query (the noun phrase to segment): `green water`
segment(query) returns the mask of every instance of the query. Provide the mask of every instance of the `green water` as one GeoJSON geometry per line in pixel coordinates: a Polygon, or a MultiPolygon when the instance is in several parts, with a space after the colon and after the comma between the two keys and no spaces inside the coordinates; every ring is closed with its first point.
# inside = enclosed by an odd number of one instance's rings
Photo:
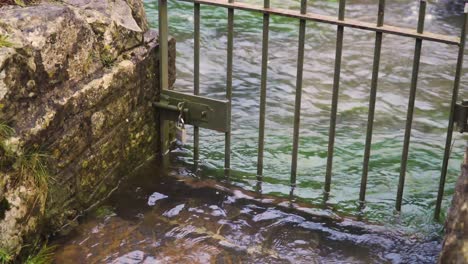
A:
{"type": "MultiPolygon", "coordinates": [[[[414,49],[414,39],[385,35],[383,45],[367,194],[367,205],[361,216],[370,221],[406,228],[409,232],[438,233],[442,227],[432,221],[440,174],[455,67],[457,48],[443,44],[423,42],[423,47],[404,198],[401,217],[396,217],[393,211],[398,181],[414,49]]],[[[344,47],[338,112],[337,131],[331,197],[325,206],[339,213],[359,215],[357,208],[363,157],[375,33],[354,29],[345,29],[344,47]]],[[[297,186],[295,193],[297,199],[319,205],[323,203],[323,189],[326,163],[335,51],[336,27],[310,22],[307,25],[297,186]]],[[[291,161],[298,32],[298,22],[292,19],[272,16],[271,23],[267,102],[264,181],[262,185],[262,193],[286,196],[290,194],[289,180],[291,161]]],[[[255,190],[259,107],[262,16],[251,12],[236,11],[234,31],[234,51],[232,131],[232,181],[246,190],[255,190]]],[[[201,94],[214,98],[224,98],[226,73],[227,11],[221,8],[201,6],[201,94]]],[[[177,79],[174,90],[193,92],[193,4],[177,1],[169,1],[170,34],[177,39],[177,79]]],[[[201,149],[202,167],[197,176],[223,179],[224,134],[201,130],[201,149]]],[[[429,3],[426,19],[426,31],[459,36],[461,4],[429,3]]],[[[389,24],[414,28],[417,22],[418,1],[400,0],[387,3],[385,21],[389,24]]],[[[465,138],[457,133],[453,145],[443,206],[444,213],[449,204],[460,166],[465,138]]],[[[376,21],[377,1],[363,0],[349,0],[347,4],[346,17],[372,22],[376,21]]],[[[336,1],[310,1],[308,12],[337,16],[338,5],[336,1]]],[[[176,150],[179,167],[192,168],[192,143],[189,129],[189,141],[176,150]]],[[[144,1],[151,27],[157,28],[157,1],[144,1]]],[[[272,6],[298,10],[301,1],[277,1],[271,1],[272,6]]],[[[460,98],[467,98],[466,81],[462,81],[460,98]]],[[[242,1],[261,5],[259,0],[242,1]]],[[[189,176],[194,172],[185,170],[189,176]]],[[[461,80],[468,79],[465,73],[461,80]]]]}

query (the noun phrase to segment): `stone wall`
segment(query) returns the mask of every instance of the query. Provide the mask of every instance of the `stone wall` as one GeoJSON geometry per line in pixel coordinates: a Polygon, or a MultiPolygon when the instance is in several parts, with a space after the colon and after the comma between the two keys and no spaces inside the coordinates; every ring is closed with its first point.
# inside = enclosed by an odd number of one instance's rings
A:
{"type": "MultiPolygon", "coordinates": [[[[43,3],[28,7],[8,6],[0,8],[0,247],[14,255],[19,253],[22,245],[40,234],[48,234],[68,225],[85,210],[105,197],[117,186],[120,179],[158,152],[158,129],[157,114],[150,103],[158,98],[159,81],[157,33],[149,30],[141,0],[68,0],[64,2],[43,3]]],[[[175,82],[175,41],[170,39],[170,83],[175,82]]]]}
{"type": "Polygon", "coordinates": [[[468,141],[465,150],[465,156],[462,168],[462,172],[456,184],[455,194],[454,194],[451,207],[448,214],[445,226],[446,228],[446,235],[443,244],[443,249],[439,261],[441,263],[468,263],[468,141]]]}

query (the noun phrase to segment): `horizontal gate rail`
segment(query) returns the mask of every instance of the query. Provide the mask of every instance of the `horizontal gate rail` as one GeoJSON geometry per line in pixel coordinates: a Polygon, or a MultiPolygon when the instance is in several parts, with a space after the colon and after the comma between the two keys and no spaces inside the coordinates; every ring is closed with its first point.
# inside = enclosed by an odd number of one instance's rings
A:
{"type": "MultiPolygon", "coordinates": [[[[177,0],[194,3],[194,95],[188,96],[173,94],[169,101],[179,98],[188,98],[194,102],[200,102],[215,103],[208,99],[203,99],[198,96],[200,87],[200,5],[208,5],[228,8],[227,44],[226,101],[220,106],[227,117],[225,133],[225,162],[224,166],[225,176],[229,178],[231,161],[231,134],[230,127],[233,69],[234,29],[234,9],[263,13],[263,27],[262,50],[258,147],[257,166],[257,187],[260,191],[263,172],[263,168],[265,132],[265,114],[266,110],[269,25],[271,15],[295,18],[299,20],[299,34],[294,119],[291,172],[290,180],[293,194],[296,183],[299,141],[300,121],[306,25],[307,21],[313,21],[337,26],[337,31],[335,65],[331,105],[328,150],[324,189],[325,199],[329,196],[331,186],[339,91],[344,32],[345,28],[353,28],[376,32],[375,41],[374,57],[369,99],[369,107],[359,199],[361,206],[365,203],[365,199],[372,142],[372,138],[383,34],[388,34],[412,38],[416,39],[413,63],[413,68],[409,96],[406,122],[398,187],[395,207],[398,212],[401,210],[409,150],[418,79],[419,68],[423,41],[442,43],[459,47],[455,78],[452,94],[448,127],[440,180],[435,210],[435,219],[439,218],[444,191],[454,127],[456,121],[462,133],[468,128],[466,102],[457,106],[458,96],[463,65],[464,52],[468,22],[468,3],[465,3],[463,22],[460,38],[425,32],[424,25],[426,10],[426,0],[419,0],[420,7],[419,12],[418,26],[416,30],[392,26],[384,24],[385,0],[379,0],[378,6],[377,23],[369,23],[345,18],[345,0],[340,0],[338,13],[337,17],[316,14],[307,12],[307,0],[301,0],[301,6],[299,11],[276,8],[270,7],[270,0],[264,0],[263,7],[231,0],[177,0]]],[[[162,89],[168,89],[167,55],[167,0],[159,0],[160,54],[161,85],[162,89]]],[[[205,124],[194,122],[194,162],[198,169],[199,151],[199,126],[210,127],[205,124]]],[[[189,104],[191,111],[197,111],[201,106],[189,104]]]]}
{"type": "Polygon", "coordinates": [[[235,3],[228,3],[227,1],[213,0],[178,0],[181,1],[223,7],[255,12],[267,13],[271,15],[275,15],[300,19],[347,27],[355,28],[365,30],[390,34],[415,38],[448,44],[451,45],[460,45],[460,38],[448,36],[428,32],[421,34],[415,30],[388,25],[378,26],[373,23],[364,22],[351,19],[340,20],[334,17],[330,16],[311,13],[301,14],[303,13],[293,10],[274,8],[264,8],[250,4],[237,2],[235,3]]]}

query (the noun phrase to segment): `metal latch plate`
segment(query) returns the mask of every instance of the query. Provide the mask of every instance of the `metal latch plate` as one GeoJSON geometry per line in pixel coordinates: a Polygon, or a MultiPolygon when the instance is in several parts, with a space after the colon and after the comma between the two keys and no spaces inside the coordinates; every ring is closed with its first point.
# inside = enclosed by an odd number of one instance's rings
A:
{"type": "Polygon", "coordinates": [[[168,90],[163,90],[161,93],[160,101],[155,103],[155,106],[161,110],[165,111],[162,117],[166,120],[176,121],[179,115],[179,112],[182,111],[182,115],[185,123],[187,124],[221,132],[229,132],[231,120],[230,121],[229,100],[219,100],[168,90]],[[182,109],[177,108],[182,105],[182,109]]]}
{"type": "Polygon", "coordinates": [[[468,100],[463,100],[463,102],[459,104],[456,104],[455,109],[454,120],[457,125],[458,129],[460,133],[468,132],[468,100]]]}

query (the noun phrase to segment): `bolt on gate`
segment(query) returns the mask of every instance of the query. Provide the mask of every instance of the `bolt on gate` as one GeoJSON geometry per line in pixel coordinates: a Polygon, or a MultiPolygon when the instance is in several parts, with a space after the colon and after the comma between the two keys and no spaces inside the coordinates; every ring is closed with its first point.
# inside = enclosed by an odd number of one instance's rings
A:
{"type": "MultiPolygon", "coordinates": [[[[447,172],[454,126],[456,122],[460,133],[468,132],[468,100],[457,104],[463,64],[468,16],[468,3],[465,4],[460,38],[425,32],[424,27],[426,8],[426,0],[420,0],[417,30],[392,26],[384,24],[385,0],[379,0],[378,7],[377,24],[345,19],[345,0],[339,0],[338,18],[307,12],[307,0],[301,0],[300,11],[289,10],[270,7],[270,0],[264,0],[264,7],[227,0],[180,0],[194,3],[194,95],[186,94],[168,90],[168,33],[167,0],[159,0],[159,30],[161,89],[161,100],[154,105],[162,111],[161,120],[170,120],[194,125],[194,160],[196,167],[199,160],[199,127],[225,132],[225,160],[224,171],[228,178],[230,174],[231,136],[231,113],[233,54],[234,9],[263,13],[263,29],[261,73],[259,130],[257,169],[257,181],[262,182],[266,101],[267,91],[267,74],[269,38],[269,24],[271,15],[282,16],[299,19],[299,37],[295,101],[292,161],[290,183],[294,190],[296,184],[303,71],[306,22],[311,21],[335,25],[337,29],[335,66],[331,107],[328,150],[324,190],[326,197],[330,192],[332,174],[337,113],[344,31],[345,27],[355,28],[376,33],[372,75],[369,100],[368,119],[359,200],[363,205],[365,201],[372,138],[383,34],[397,35],[415,39],[415,48],[404,138],[398,187],[395,208],[398,212],[401,211],[416,94],[422,46],[423,40],[458,46],[459,50],[454,80],[444,155],[434,216],[436,220],[439,219],[447,172]],[[228,8],[228,15],[226,100],[216,100],[199,96],[200,64],[200,8],[201,4],[228,8]]],[[[163,155],[167,154],[164,133],[161,133],[162,151],[163,155]]],[[[161,121],[162,132],[166,122],[161,121]]]]}

